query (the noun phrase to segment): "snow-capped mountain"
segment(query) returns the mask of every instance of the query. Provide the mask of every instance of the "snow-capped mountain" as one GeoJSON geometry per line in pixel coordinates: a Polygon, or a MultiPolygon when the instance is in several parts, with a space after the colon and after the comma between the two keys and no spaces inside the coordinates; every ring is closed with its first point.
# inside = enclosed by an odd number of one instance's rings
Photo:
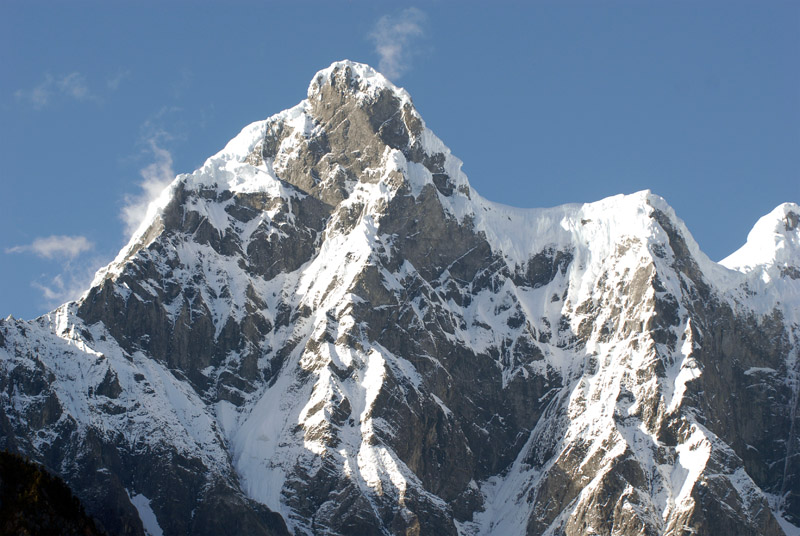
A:
{"type": "Polygon", "coordinates": [[[491,203],[471,188],[459,161],[425,125],[408,94],[365,65],[343,61],[316,74],[302,103],[245,129],[194,173],[179,176],[149,208],[145,221],[114,262],[100,271],[84,297],[32,322],[7,318],[0,325],[0,445],[25,454],[63,476],[108,531],[123,534],[342,534],[531,535],[798,534],[800,522],[800,428],[796,425],[800,384],[800,206],[784,203],[758,222],[744,247],[720,264],[710,261],[666,201],[648,192],[547,209],[518,209],[491,203]]]}

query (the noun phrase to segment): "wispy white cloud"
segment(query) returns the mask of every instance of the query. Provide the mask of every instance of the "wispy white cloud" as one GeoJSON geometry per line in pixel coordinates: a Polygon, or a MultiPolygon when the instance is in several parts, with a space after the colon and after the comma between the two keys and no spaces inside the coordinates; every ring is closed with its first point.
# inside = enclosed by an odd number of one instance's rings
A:
{"type": "Polygon", "coordinates": [[[77,72],[73,72],[58,80],[57,86],[61,93],[76,100],[86,100],[90,96],[86,81],[83,75],[77,72]]]}
{"type": "Polygon", "coordinates": [[[175,99],[180,99],[183,95],[192,85],[194,77],[194,73],[188,68],[183,68],[178,72],[176,77],[171,84],[172,94],[175,99]]]}
{"type": "Polygon", "coordinates": [[[19,101],[27,102],[36,109],[39,110],[49,105],[54,97],[58,96],[80,101],[90,100],[94,98],[90,91],[85,78],[80,72],[73,72],[62,76],[55,77],[49,73],[44,75],[44,80],[36,86],[30,89],[20,89],[15,92],[15,96],[19,101]]]}
{"type": "Polygon", "coordinates": [[[60,274],[44,283],[38,281],[34,281],[30,284],[40,291],[44,300],[44,304],[49,310],[62,304],[79,298],[84,291],[89,288],[91,279],[82,282],[68,276],[66,280],[64,276],[60,274]]]}
{"type": "Polygon", "coordinates": [[[27,101],[36,109],[43,109],[50,101],[52,94],[53,79],[51,75],[47,75],[44,82],[29,90],[16,90],[15,95],[18,100],[27,101]]]}
{"type": "Polygon", "coordinates": [[[424,11],[411,7],[403,10],[394,16],[386,15],[380,18],[369,35],[370,39],[375,43],[375,49],[380,58],[379,69],[388,78],[397,79],[410,68],[411,57],[416,53],[414,46],[415,40],[423,37],[426,18],[424,11]]]}
{"type": "Polygon", "coordinates": [[[118,90],[123,80],[131,76],[131,70],[120,70],[114,75],[109,77],[106,81],[106,85],[109,90],[114,91],[118,90]]]}
{"type": "Polygon", "coordinates": [[[79,297],[89,286],[98,267],[103,264],[103,260],[96,257],[88,259],[83,254],[94,249],[95,245],[84,236],[51,235],[34,239],[31,243],[5,249],[5,253],[12,254],[29,253],[43,259],[59,261],[63,262],[58,274],[53,277],[43,276],[31,282],[32,286],[40,291],[46,307],[52,308],[79,297]]]}
{"type": "Polygon", "coordinates": [[[123,199],[121,211],[119,215],[125,226],[126,237],[130,237],[138,228],[146,216],[148,207],[174,179],[176,174],[173,168],[173,157],[168,147],[185,138],[188,128],[180,107],[172,106],[163,106],[141,123],[139,143],[143,151],[128,158],[145,166],[139,168],[139,174],[142,180],[138,184],[139,192],[135,194],[126,194],[123,199]]]}
{"type": "Polygon", "coordinates": [[[84,236],[50,235],[50,236],[37,238],[30,244],[11,247],[5,250],[6,253],[32,253],[39,257],[47,259],[73,259],[82,253],[90,250],[94,247],[93,243],[84,236]]]}
{"type": "Polygon", "coordinates": [[[121,214],[127,236],[131,236],[137,229],[145,218],[149,204],[156,199],[175,177],[172,154],[160,145],[162,138],[167,137],[166,132],[160,131],[145,140],[153,161],[139,171],[143,180],[139,184],[141,191],[138,195],[126,195],[121,214]]]}
{"type": "Polygon", "coordinates": [[[36,109],[41,109],[48,105],[52,97],[55,81],[52,75],[46,74],[43,82],[31,89],[20,89],[15,92],[15,97],[20,101],[27,101],[36,109]]]}
{"type": "Polygon", "coordinates": [[[39,290],[43,301],[42,305],[48,309],[52,309],[66,302],[78,299],[90,286],[98,268],[108,263],[108,259],[95,255],[90,257],[82,257],[74,261],[67,261],[61,268],[59,273],[52,277],[44,275],[31,282],[31,286],[39,290]]]}

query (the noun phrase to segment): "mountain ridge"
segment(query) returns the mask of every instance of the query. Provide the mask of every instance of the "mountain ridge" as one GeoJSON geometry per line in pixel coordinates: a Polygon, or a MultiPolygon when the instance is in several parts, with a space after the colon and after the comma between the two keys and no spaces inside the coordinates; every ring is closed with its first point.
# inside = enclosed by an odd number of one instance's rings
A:
{"type": "MultiPolygon", "coordinates": [[[[144,533],[132,497],[144,497],[165,534],[212,534],[223,527],[253,534],[493,534],[674,534],[734,528],[744,534],[781,534],[781,523],[800,523],[796,416],[798,393],[798,265],[795,249],[777,248],[782,265],[765,282],[758,269],[742,273],[710,261],[666,201],[648,191],[548,209],[516,209],[487,201],[471,188],[459,161],[425,125],[407,94],[366,65],[337,61],[312,79],[305,102],[249,126],[195,172],[178,176],[151,207],[129,243],[79,300],[31,322],[1,321],[0,438],[63,475],[97,516],[134,520],[131,535],[144,533]]],[[[784,215],[784,243],[797,244],[797,204],[784,204],[767,216],[784,215]]]]}

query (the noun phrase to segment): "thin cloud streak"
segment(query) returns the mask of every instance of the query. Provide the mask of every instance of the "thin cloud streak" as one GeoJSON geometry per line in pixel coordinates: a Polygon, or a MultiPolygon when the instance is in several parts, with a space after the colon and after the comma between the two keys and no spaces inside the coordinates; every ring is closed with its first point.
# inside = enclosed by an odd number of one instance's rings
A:
{"type": "Polygon", "coordinates": [[[51,236],[37,238],[30,244],[11,247],[5,250],[6,253],[32,253],[40,258],[51,259],[73,259],[82,253],[93,249],[94,244],[84,236],[51,235],[51,236]]]}
{"type": "Polygon", "coordinates": [[[54,276],[48,283],[44,284],[34,280],[31,285],[40,291],[44,300],[44,305],[48,308],[52,308],[57,307],[62,304],[77,299],[88,288],[88,284],[85,285],[71,278],[66,281],[61,274],[54,276]]]}
{"type": "Polygon", "coordinates": [[[173,155],[164,145],[184,138],[183,130],[186,128],[181,117],[182,108],[172,106],[163,106],[141,124],[140,142],[144,147],[144,154],[136,157],[137,161],[143,157],[151,162],[139,170],[142,180],[138,185],[141,191],[137,194],[126,194],[123,199],[123,205],[119,217],[124,222],[126,237],[130,238],[146,217],[149,206],[175,178],[176,174],[173,168],[173,155]]]}
{"type": "Polygon", "coordinates": [[[43,259],[64,261],[58,274],[48,279],[44,275],[29,284],[41,292],[44,306],[51,309],[69,301],[77,299],[90,286],[94,274],[99,266],[105,263],[97,256],[88,259],[80,255],[96,248],[94,243],[83,236],[52,235],[45,237],[39,237],[29,244],[7,248],[4,253],[11,254],[29,253],[43,259]]]}
{"type": "Polygon", "coordinates": [[[143,180],[139,185],[142,191],[139,195],[126,195],[120,218],[124,221],[126,235],[130,237],[138,228],[146,216],[148,207],[175,178],[175,173],[173,169],[173,159],[171,153],[159,145],[159,139],[166,134],[162,132],[151,137],[147,140],[148,148],[152,154],[154,161],[139,171],[143,180]]]}
{"type": "Polygon", "coordinates": [[[79,101],[84,101],[94,99],[90,91],[84,76],[80,73],[76,71],[59,77],[55,77],[49,73],[45,75],[44,80],[32,89],[20,89],[15,92],[15,97],[20,101],[28,102],[34,109],[39,110],[43,109],[51,103],[54,97],[59,96],[79,101]]]}
{"type": "Polygon", "coordinates": [[[427,16],[421,10],[412,7],[403,10],[395,16],[386,15],[380,18],[375,27],[369,35],[370,39],[375,43],[375,50],[379,57],[379,70],[390,79],[396,79],[403,75],[410,68],[411,58],[415,53],[413,46],[415,41],[424,35],[424,24],[427,16]]]}
{"type": "Polygon", "coordinates": [[[108,259],[95,255],[89,258],[80,258],[74,262],[68,261],[61,267],[60,273],[52,277],[43,276],[31,282],[31,286],[41,292],[42,305],[50,310],[70,301],[78,299],[90,286],[98,269],[108,263],[108,259]]]}
{"type": "Polygon", "coordinates": [[[118,72],[113,76],[109,77],[106,81],[106,85],[109,90],[114,91],[118,90],[123,80],[131,76],[131,70],[122,70],[118,72]]]}
{"type": "Polygon", "coordinates": [[[89,98],[89,91],[84,76],[77,72],[72,72],[58,81],[58,88],[61,93],[76,100],[84,100],[89,98]]]}

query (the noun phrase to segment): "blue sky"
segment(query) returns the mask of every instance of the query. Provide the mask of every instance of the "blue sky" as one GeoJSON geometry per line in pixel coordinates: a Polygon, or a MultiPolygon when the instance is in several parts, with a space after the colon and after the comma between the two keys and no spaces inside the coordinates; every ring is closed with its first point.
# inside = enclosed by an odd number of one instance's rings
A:
{"type": "Polygon", "coordinates": [[[47,2],[8,0],[0,3],[0,181],[0,316],[34,317],[81,293],[97,268],[110,261],[127,240],[127,230],[148,193],[176,173],[192,171],[250,122],[262,119],[300,102],[315,72],[344,57],[377,66],[408,91],[429,127],[461,158],[472,185],[488,199],[517,206],[539,207],[596,200],[611,195],[649,189],[668,199],[710,258],[719,260],[741,246],[755,221],[783,201],[800,202],[800,3],[793,1],[706,1],[424,2],[182,2],[47,2]]]}

